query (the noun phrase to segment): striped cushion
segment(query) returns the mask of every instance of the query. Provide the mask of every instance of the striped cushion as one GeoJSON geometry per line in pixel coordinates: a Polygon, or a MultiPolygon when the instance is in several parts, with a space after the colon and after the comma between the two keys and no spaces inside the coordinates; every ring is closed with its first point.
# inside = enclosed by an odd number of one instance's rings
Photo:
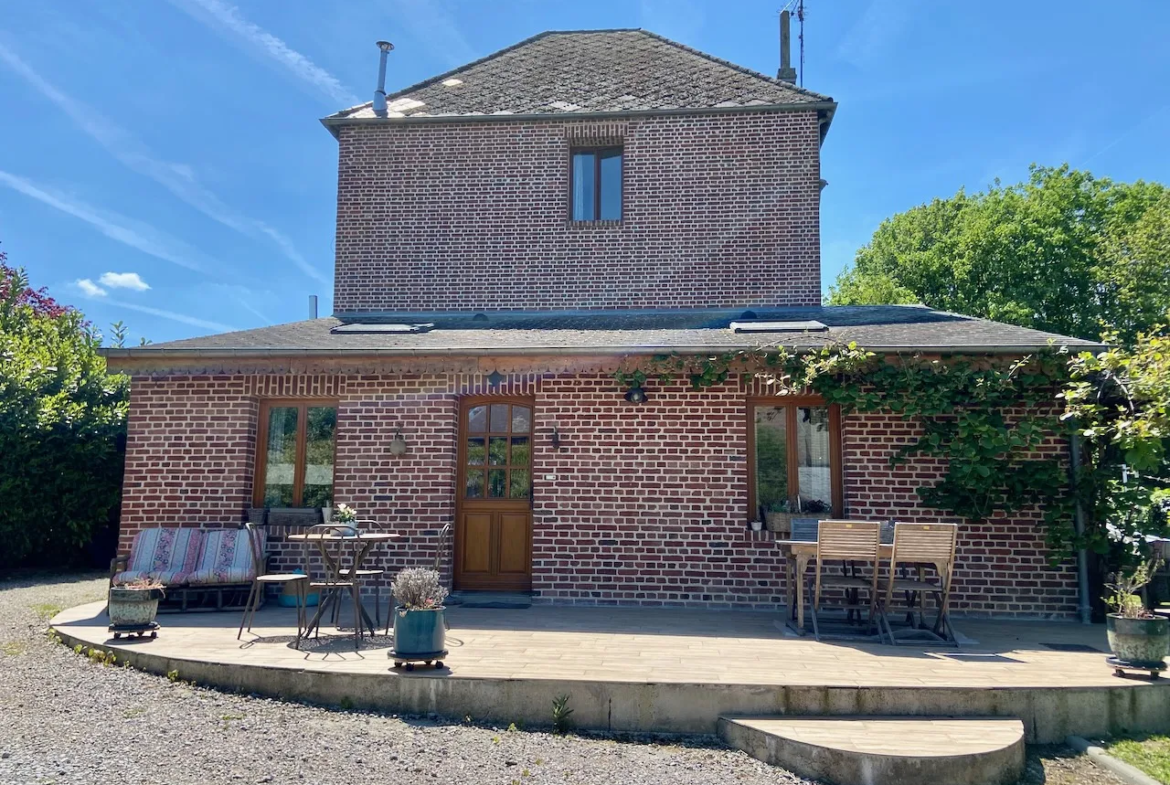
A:
{"type": "MultiPolygon", "coordinates": [[[[243,529],[220,529],[205,531],[202,552],[197,566],[187,579],[190,584],[230,584],[251,582],[256,576],[247,531],[243,529]]],[[[258,535],[261,549],[265,547],[265,532],[261,531],[258,535]]]]}
{"type": "Polygon", "coordinates": [[[193,528],[157,528],[140,531],[133,542],[127,570],[114,576],[114,583],[119,585],[144,577],[162,582],[167,585],[176,585],[184,583],[195,568],[203,538],[203,531],[193,528]]]}

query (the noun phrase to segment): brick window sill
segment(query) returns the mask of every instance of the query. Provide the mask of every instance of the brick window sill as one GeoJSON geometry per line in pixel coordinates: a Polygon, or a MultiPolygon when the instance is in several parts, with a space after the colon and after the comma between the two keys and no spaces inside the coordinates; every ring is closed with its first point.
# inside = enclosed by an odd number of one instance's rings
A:
{"type": "Polygon", "coordinates": [[[565,223],[568,229],[606,229],[623,228],[623,220],[607,220],[585,221],[578,221],[570,220],[565,223]]]}

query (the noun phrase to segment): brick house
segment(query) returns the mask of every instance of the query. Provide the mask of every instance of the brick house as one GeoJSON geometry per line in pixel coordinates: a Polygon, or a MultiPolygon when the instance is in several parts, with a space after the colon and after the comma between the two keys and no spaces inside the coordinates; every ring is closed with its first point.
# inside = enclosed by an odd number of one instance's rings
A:
{"type": "MultiPolygon", "coordinates": [[[[133,375],[121,534],[123,547],[142,526],[238,524],[251,508],[270,508],[273,518],[342,501],[408,535],[391,557],[391,567],[430,563],[445,523],[455,531],[449,578],[457,589],[531,591],[535,602],[773,608],[784,596],[782,559],[771,537],[748,530],[762,508],[787,499],[824,502],[836,516],[911,521],[946,520],[920,504],[915,490],[941,470],[927,458],[892,469],[887,458],[917,427],[893,414],[845,415],[810,397],[779,400],[761,385],[737,381],[701,391],[650,381],[639,403],[613,377],[624,357],[669,352],[688,354],[779,344],[802,349],[844,340],[885,353],[1021,354],[1071,339],[919,307],[826,307],[821,305],[819,155],[837,105],[830,98],[727,63],[642,30],[548,32],[443,75],[323,119],[340,146],[333,317],[108,352],[110,366],[133,375]]],[[[953,608],[959,613],[1067,617],[1077,610],[1075,570],[1047,564],[1039,510],[961,527],[953,608]]]]}

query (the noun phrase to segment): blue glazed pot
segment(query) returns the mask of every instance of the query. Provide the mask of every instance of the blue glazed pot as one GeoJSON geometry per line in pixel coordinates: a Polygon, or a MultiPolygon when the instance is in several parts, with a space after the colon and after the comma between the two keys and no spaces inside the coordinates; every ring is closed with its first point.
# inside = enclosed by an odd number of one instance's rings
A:
{"type": "Polygon", "coordinates": [[[444,651],[445,639],[444,608],[432,610],[407,610],[397,607],[394,611],[394,654],[399,656],[414,657],[437,654],[444,651]]]}

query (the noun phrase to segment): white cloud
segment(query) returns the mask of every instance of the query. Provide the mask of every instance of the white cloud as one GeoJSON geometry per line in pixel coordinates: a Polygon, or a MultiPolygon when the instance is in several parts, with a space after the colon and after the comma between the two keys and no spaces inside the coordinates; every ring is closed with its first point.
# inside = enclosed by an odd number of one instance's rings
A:
{"type": "Polygon", "coordinates": [[[83,278],[76,281],[75,284],[82,292],[85,296],[93,298],[96,297],[103,297],[107,295],[106,291],[91,280],[83,278]]]}
{"type": "Polygon", "coordinates": [[[122,288],[137,291],[145,291],[151,288],[137,273],[133,272],[124,273],[106,272],[99,279],[100,283],[110,288],[122,288]]]}
{"type": "Polygon", "coordinates": [[[295,248],[291,240],[265,223],[237,212],[224,203],[212,192],[199,183],[190,165],[170,162],[158,158],[144,144],[123,128],[101,116],[98,112],[75,97],[68,96],[42,77],[11,50],[0,44],[0,60],[31,84],[35,89],[65,112],[78,126],[125,166],[157,182],[178,198],[221,224],[249,237],[270,239],[305,274],[322,283],[329,283],[329,278],[306,261],[295,248]]]}
{"type": "Polygon", "coordinates": [[[360,102],[357,97],[329,72],[313,63],[310,59],[288,46],[284,41],[244,18],[237,7],[220,0],[171,0],[171,3],[198,20],[212,23],[234,34],[265,55],[274,60],[298,79],[344,106],[353,106],[360,102]]]}
{"type": "Polygon", "coordinates": [[[101,210],[73,197],[59,193],[22,177],[0,170],[0,184],[5,185],[23,194],[89,223],[107,237],[155,257],[192,270],[201,271],[204,267],[196,260],[197,254],[179,240],[149,226],[108,211],[101,210]]]}

